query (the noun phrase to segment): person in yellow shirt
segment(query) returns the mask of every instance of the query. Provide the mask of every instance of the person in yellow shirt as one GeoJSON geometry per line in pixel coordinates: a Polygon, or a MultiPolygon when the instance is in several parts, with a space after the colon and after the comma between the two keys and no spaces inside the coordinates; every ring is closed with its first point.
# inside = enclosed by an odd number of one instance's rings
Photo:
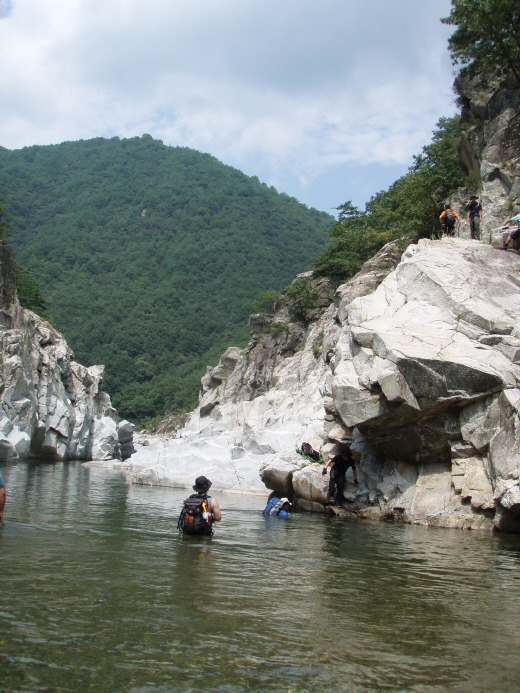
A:
{"type": "Polygon", "coordinates": [[[451,209],[450,205],[447,202],[444,206],[444,209],[439,218],[441,223],[442,228],[444,233],[448,235],[454,235],[455,226],[459,218],[459,216],[455,211],[451,209]]]}

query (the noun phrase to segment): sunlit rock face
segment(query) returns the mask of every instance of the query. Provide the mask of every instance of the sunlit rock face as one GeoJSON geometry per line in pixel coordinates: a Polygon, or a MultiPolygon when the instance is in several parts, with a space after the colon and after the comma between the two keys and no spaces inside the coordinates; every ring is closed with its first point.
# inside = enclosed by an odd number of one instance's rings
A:
{"type": "Polygon", "coordinates": [[[85,367],[74,361],[73,354],[61,334],[35,314],[20,307],[16,294],[14,279],[14,253],[8,245],[0,245],[0,332],[1,348],[0,459],[12,461],[29,458],[97,460],[108,460],[119,456],[119,448],[117,416],[108,396],[102,389],[103,366],[85,367]]]}
{"type": "Polygon", "coordinates": [[[220,489],[261,490],[263,486],[294,498],[302,509],[324,511],[329,478],[294,451],[306,440],[327,459],[352,439],[361,485],[354,485],[351,471],[347,474],[344,508],[340,512],[371,518],[453,527],[520,531],[519,451],[520,281],[518,254],[494,250],[503,242],[502,222],[520,211],[520,90],[512,80],[497,81],[492,74],[455,82],[462,109],[459,155],[469,184],[450,200],[461,216],[456,239],[426,240],[406,248],[391,243],[370,260],[353,280],[334,290],[324,279],[315,283],[320,292],[319,307],[302,322],[293,321],[289,305],[280,302],[274,315],[251,316],[252,340],[246,350],[230,349],[202,380],[200,405],[175,440],[161,442],[133,456],[135,481],[190,485],[194,477],[210,469],[220,489]],[[470,194],[478,194],[483,207],[482,239],[486,245],[471,240],[465,209],[470,194]]]}
{"type": "MultiPolygon", "coordinates": [[[[482,239],[500,246],[503,238],[499,230],[505,221],[520,212],[520,83],[512,76],[500,79],[490,71],[470,78],[461,75],[455,80],[455,87],[461,107],[461,135],[458,152],[459,158],[467,176],[468,186],[453,198],[454,208],[463,213],[470,194],[477,194],[483,207],[482,228],[482,239]]],[[[469,225],[465,219],[461,224],[460,235],[469,237],[469,225]]]]}
{"type": "Polygon", "coordinates": [[[358,504],[360,514],[390,517],[445,526],[482,527],[514,522],[520,458],[519,437],[520,323],[520,298],[518,274],[520,259],[474,241],[444,239],[440,241],[423,240],[406,251],[395,272],[391,273],[373,294],[354,300],[346,309],[346,317],[333,364],[333,398],[340,420],[355,431],[355,444],[368,489],[357,491],[352,501],[358,504]],[[370,492],[375,503],[369,508],[370,492]],[[508,518],[501,518],[507,508],[508,518]]]}
{"type": "Polygon", "coordinates": [[[130,458],[133,481],[190,487],[200,473],[212,478],[213,489],[267,493],[267,488],[293,497],[302,509],[324,511],[329,478],[295,451],[306,440],[327,459],[350,439],[357,462],[359,487],[348,471],[343,512],[363,517],[453,527],[518,530],[520,526],[520,422],[520,258],[475,241],[447,238],[437,241],[423,240],[401,252],[396,243],[384,248],[350,283],[340,286],[328,306],[325,297],[330,288],[322,285],[324,301],[308,325],[291,323],[288,307],[282,305],[274,316],[253,319],[256,332],[246,350],[229,349],[215,369],[209,369],[202,382],[200,405],[175,439],[153,442],[130,458]]]}

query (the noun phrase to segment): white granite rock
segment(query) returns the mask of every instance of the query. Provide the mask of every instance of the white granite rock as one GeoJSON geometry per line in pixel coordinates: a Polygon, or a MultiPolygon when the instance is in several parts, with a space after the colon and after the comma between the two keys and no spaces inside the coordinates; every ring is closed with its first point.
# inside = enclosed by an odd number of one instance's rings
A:
{"type": "Polygon", "coordinates": [[[11,459],[21,459],[30,457],[65,460],[70,459],[105,459],[119,457],[119,442],[117,436],[116,412],[111,405],[109,396],[102,390],[103,366],[84,367],[74,361],[73,354],[61,334],[35,314],[20,307],[14,286],[14,253],[8,245],[0,245],[0,252],[0,380],[2,384],[0,407],[0,442],[4,442],[4,453],[11,459]]]}
{"type": "Polygon", "coordinates": [[[191,487],[195,477],[204,473],[221,490],[262,491],[266,487],[289,496],[289,489],[302,509],[323,510],[327,483],[318,466],[304,466],[295,451],[305,440],[330,457],[352,436],[360,485],[356,487],[347,475],[344,506],[359,515],[442,526],[486,528],[520,525],[519,452],[520,372],[517,349],[520,336],[519,258],[474,241],[446,238],[439,241],[423,240],[407,249],[399,265],[379,284],[367,280],[367,269],[336,292],[336,304],[324,309],[304,332],[287,327],[286,333],[271,334],[264,322],[246,350],[228,352],[215,370],[209,369],[203,381],[200,405],[176,438],[142,448],[129,459],[132,481],[191,487]],[[318,336],[323,350],[316,355],[318,336]]]}

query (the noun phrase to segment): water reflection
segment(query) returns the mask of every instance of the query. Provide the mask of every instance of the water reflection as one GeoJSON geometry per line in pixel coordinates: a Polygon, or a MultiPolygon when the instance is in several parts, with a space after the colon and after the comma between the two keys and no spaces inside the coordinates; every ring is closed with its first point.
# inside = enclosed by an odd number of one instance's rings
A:
{"type": "Polygon", "coordinates": [[[3,465],[1,471],[9,491],[5,526],[0,532],[0,552],[2,563],[2,605],[0,609],[0,689],[28,691],[284,691],[463,691],[516,691],[520,673],[520,628],[519,537],[501,537],[409,526],[340,522],[313,515],[294,515],[287,521],[260,515],[266,498],[219,495],[223,516],[213,538],[179,537],[175,525],[186,490],[128,486],[122,473],[72,463],[3,465]]]}

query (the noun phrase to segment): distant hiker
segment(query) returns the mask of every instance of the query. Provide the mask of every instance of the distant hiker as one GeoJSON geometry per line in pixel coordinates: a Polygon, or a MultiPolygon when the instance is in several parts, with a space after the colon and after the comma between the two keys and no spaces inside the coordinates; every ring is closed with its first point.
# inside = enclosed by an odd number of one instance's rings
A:
{"type": "Polygon", "coordinates": [[[0,526],[3,522],[4,511],[6,499],[6,494],[5,485],[1,473],[0,476],[0,526]]]}
{"type": "Polygon", "coordinates": [[[275,495],[271,494],[267,504],[263,511],[264,516],[268,517],[277,516],[281,518],[287,518],[289,512],[292,508],[292,504],[289,502],[288,498],[284,498],[278,499],[275,495]]]}
{"type": "Polygon", "coordinates": [[[300,454],[307,457],[316,462],[321,462],[321,456],[319,452],[313,449],[311,445],[307,442],[303,442],[301,445],[301,450],[300,454]]]}
{"type": "Polygon", "coordinates": [[[345,474],[351,466],[353,470],[354,484],[358,485],[356,466],[349,446],[343,449],[336,455],[330,459],[322,470],[322,474],[326,475],[328,466],[331,467],[328,493],[329,503],[334,503],[341,508],[343,500],[343,493],[346,479],[345,474]]]}
{"type": "Polygon", "coordinates": [[[210,536],[213,532],[213,521],[221,521],[221,512],[217,500],[206,494],[213,483],[204,476],[199,476],[195,481],[193,489],[196,493],[189,496],[185,501],[178,520],[178,529],[187,534],[206,535],[210,536]]]}
{"type": "Polygon", "coordinates": [[[480,240],[480,226],[482,215],[482,207],[478,200],[478,196],[471,196],[470,201],[466,208],[468,213],[468,218],[470,225],[470,238],[480,240]]]}
{"type": "Polygon", "coordinates": [[[441,223],[442,228],[444,232],[449,235],[454,235],[454,231],[457,220],[458,221],[459,217],[457,213],[451,209],[450,205],[447,203],[444,205],[444,209],[439,218],[441,223]]]}
{"type": "Polygon", "coordinates": [[[504,239],[502,249],[507,250],[511,247],[516,250],[520,249],[520,213],[504,222],[503,229],[507,228],[510,223],[517,223],[517,228],[509,233],[504,239]]]}

